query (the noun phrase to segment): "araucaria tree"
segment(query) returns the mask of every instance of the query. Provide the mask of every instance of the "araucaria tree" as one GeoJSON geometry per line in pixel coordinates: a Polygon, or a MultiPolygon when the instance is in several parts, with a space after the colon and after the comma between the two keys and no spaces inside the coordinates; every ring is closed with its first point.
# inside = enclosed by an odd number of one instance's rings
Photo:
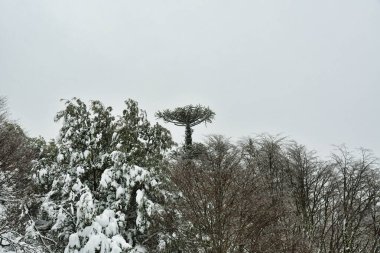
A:
{"type": "Polygon", "coordinates": [[[173,110],[167,110],[157,112],[156,115],[157,117],[162,119],[166,122],[172,123],[178,126],[186,126],[185,135],[185,146],[189,148],[192,144],[192,131],[193,133],[192,127],[204,122],[207,123],[211,123],[214,118],[215,114],[212,110],[207,107],[200,105],[192,106],[194,105],[188,105],[183,107],[179,107],[173,110]]]}
{"type": "Polygon", "coordinates": [[[127,100],[120,116],[114,115],[113,110],[98,101],[87,103],[75,98],[67,101],[55,119],[62,124],[56,140],[46,141],[42,138],[29,138],[18,124],[8,119],[5,98],[0,97],[0,252],[49,253],[162,253],[175,252],[198,253],[241,253],[245,252],[268,253],[380,253],[380,161],[364,148],[355,153],[342,146],[327,160],[323,160],[303,146],[289,139],[276,136],[262,135],[241,139],[237,144],[222,136],[211,135],[202,143],[192,144],[192,127],[203,122],[211,123],[215,114],[209,108],[191,105],[156,113],[157,117],[186,128],[186,143],[178,150],[171,150],[173,142],[169,131],[157,123],[152,125],[134,100],[127,100]]]}

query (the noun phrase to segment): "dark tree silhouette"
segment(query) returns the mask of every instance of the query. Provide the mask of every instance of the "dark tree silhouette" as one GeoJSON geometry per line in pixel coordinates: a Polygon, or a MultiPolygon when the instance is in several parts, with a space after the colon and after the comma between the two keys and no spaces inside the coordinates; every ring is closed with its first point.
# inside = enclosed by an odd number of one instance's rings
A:
{"type": "Polygon", "coordinates": [[[174,110],[170,110],[166,109],[167,110],[157,112],[156,115],[157,117],[162,119],[166,122],[172,123],[178,126],[186,126],[185,135],[185,146],[189,148],[192,144],[192,131],[193,133],[192,127],[193,127],[203,122],[207,123],[211,123],[214,118],[215,114],[209,107],[205,107],[201,105],[197,105],[195,106],[191,105],[187,105],[187,106],[175,108],[174,110]]]}

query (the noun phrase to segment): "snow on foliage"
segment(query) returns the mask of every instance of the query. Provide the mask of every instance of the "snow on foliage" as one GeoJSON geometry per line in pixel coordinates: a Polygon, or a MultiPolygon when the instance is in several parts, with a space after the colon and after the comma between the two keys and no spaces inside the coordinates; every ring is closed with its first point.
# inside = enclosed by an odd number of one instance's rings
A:
{"type": "Polygon", "coordinates": [[[157,124],[152,126],[146,118],[145,112],[138,109],[137,102],[130,100],[126,101],[126,108],[118,119],[113,116],[111,107],[105,107],[98,101],[93,101],[89,107],[79,99],[66,101],[66,108],[57,114],[56,120],[61,120],[63,124],[55,148],[55,152],[51,152],[34,162],[34,180],[47,191],[41,209],[41,216],[53,221],[53,226],[49,232],[61,239],[59,247],[66,253],[83,252],[102,252],[106,253],[133,252],[145,252],[146,248],[143,244],[150,240],[149,232],[152,215],[160,209],[160,204],[155,202],[160,194],[160,180],[158,166],[163,157],[164,152],[170,148],[173,143],[169,131],[157,124]]]}
{"type": "Polygon", "coordinates": [[[113,210],[105,209],[103,213],[95,217],[91,224],[91,225],[85,227],[77,232],[70,235],[68,245],[65,250],[65,253],[74,252],[96,252],[96,250],[100,250],[100,252],[104,252],[119,253],[127,250],[132,249],[132,246],[126,242],[124,238],[120,234],[119,227],[120,217],[117,216],[113,210]],[[81,242],[85,242],[83,246],[81,242]]]}

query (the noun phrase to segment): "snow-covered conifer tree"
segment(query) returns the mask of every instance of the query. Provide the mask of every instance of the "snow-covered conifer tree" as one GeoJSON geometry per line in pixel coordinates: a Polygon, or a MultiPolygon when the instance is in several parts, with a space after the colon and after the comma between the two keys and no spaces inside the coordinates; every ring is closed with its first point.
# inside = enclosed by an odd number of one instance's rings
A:
{"type": "Polygon", "coordinates": [[[113,116],[111,107],[106,107],[98,101],[92,101],[89,107],[79,99],[75,98],[66,102],[66,108],[57,114],[56,120],[63,123],[56,146],[57,150],[55,159],[49,163],[45,160],[37,160],[34,165],[36,183],[48,185],[49,190],[42,205],[41,216],[53,221],[50,232],[60,238],[58,248],[65,249],[65,253],[76,252],[143,252],[147,245],[154,245],[155,236],[150,235],[151,216],[161,207],[156,202],[160,193],[159,165],[165,153],[173,144],[169,131],[158,124],[152,126],[146,117],[146,113],[138,108],[137,102],[130,100],[126,101],[126,107],[120,117],[113,116]],[[54,175],[53,179],[49,178],[52,184],[46,184],[48,175],[54,175]]]}

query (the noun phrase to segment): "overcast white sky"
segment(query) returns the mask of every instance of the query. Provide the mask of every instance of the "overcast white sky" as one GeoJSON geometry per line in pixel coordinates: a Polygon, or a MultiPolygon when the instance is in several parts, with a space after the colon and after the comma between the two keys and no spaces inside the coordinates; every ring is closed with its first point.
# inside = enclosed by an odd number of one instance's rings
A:
{"type": "MultiPolygon", "coordinates": [[[[33,136],[56,137],[60,125],[53,122],[54,115],[64,105],[58,100],[75,96],[85,100],[98,99],[120,111],[126,98],[136,99],[153,121],[156,110],[198,103],[209,106],[216,112],[216,120],[212,125],[195,127],[195,139],[200,140],[208,133],[218,133],[235,138],[264,132],[288,136],[325,155],[332,150],[332,144],[346,143],[350,148],[365,147],[371,149],[380,157],[380,0],[195,0],[77,1],[28,1],[0,0],[0,95],[6,95],[12,116],[33,136]]],[[[171,129],[177,142],[182,142],[183,129],[166,125],[171,129]]]]}

